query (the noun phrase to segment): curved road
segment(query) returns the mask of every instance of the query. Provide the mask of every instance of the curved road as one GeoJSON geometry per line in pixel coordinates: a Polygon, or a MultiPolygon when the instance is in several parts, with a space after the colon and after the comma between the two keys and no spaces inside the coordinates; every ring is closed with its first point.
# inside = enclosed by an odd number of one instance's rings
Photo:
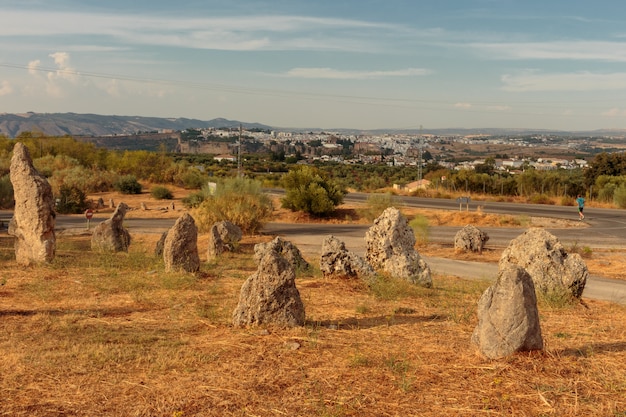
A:
{"type": "MultiPolygon", "coordinates": [[[[626,210],[585,208],[585,227],[558,229],[546,228],[567,247],[575,244],[579,246],[618,248],[626,248],[626,210]]],[[[356,253],[363,255],[365,250],[364,236],[370,225],[267,223],[263,230],[264,234],[281,236],[293,242],[304,253],[316,256],[320,255],[321,243],[325,236],[333,235],[343,240],[348,248],[356,253]]],[[[574,220],[578,217],[576,207],[553,206],[496,202],[470,201],[469,210],[474,211],[480,206],[482,211],[486,213],[521,215],[532,217],[547,217],[574,220]]],[[[443,273],[470,278],[480,278],[495,279],[497,272],[497,265],[493,264],[425,257],[434,273],[443,273]]],[[[626,282],[593,276],[589,279],[583,295],[586,297],[607,300],[626,304],[626,282]]],[[[460,205],[455,200],[412,197],[402,197],[403,204],[407,206],[433,209],[458,210],[460,205]]],[[[125,226],[131,230],[151,230],[158,234],[173,226],[175,219],[125,219],[125,226]]],[[[524,230],[519,228],[480,228],[490,236],[488,246],[504,247],[524,230]]],[[[451,243],[460,227],[437,226],[430,228],[429,241],[441,243],[451,243]]],[[[58,215],[57,220],[57,229],[82,228],[88,226],[84,217],[58,215]]],[[[369,194],[351,193],[344,198],[345,203],[365,203],[369,194]]],[[[0,221],[6,223],[13,213],[9,211],[0,211],[0,221]]],[[[91,221],[92,225],[107,218],[97,216],[91,221]]],[[[281,194],[283,190],[269,190],[275,194],[281,194]]],[[[462,204],[462,209],[466,210],[466,205],[462,204]]]]}

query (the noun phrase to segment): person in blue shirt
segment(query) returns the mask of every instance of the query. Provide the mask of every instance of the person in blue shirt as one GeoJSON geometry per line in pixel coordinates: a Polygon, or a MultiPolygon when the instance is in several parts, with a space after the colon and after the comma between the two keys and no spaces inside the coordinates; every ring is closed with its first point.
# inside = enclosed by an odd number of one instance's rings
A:
{"type": "Polygon", "coordinates": [[[578,205],[579,220],[581,220],[582,221],[585,217],[583,212],[584,208],[584,204],[585,200],[581,195],[578,195],[576,199],[576,202],[578,205]]]}

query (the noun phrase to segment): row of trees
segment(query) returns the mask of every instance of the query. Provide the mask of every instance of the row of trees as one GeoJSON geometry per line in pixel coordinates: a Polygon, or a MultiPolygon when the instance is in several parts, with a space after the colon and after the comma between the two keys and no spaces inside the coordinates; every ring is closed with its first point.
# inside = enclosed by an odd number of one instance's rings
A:
{"type": "MultiPolygon", "coordinates": [[[[12,199],[12,189],[8,176],[11,152],[17,139],[28,147],[37,169],[48,177],[56,195],[64,197],[63,201],[72,201],[81,195],[114,189],[124,183],[141,181],[180,186],[190,189],[200,189],[210,181],[239,176],[236,162],[217,161],[209,155],[197,154],[169,154],[163,148],[160,152],[138,151],[116,151],[98,148],[94,144],[79,142],[70,137],[50,137],[24,132],[15,140],[0,136],[0,206],[8,207],[12,199]]],[[[424,178],[432,180],[432,188],[442,193],[477,193],[508,196],[522,196],[533,202],[541,202],[551,197],[561,197],[564,201],[583,193],[589,198],[626,206],[626,202],[621,203],[622,195],[626,195],[626,153],[598,154],[586,169],[539,171],[527,165],[522,172],[515,173],[497,170],[493,158],[487,158],[486,162],[472,170],[449,170],[431,162],[423,168],[424,178]]],[[[261,154],[243,155],[243,173],[246,178],[258,180],[263,187],[281,186],[288,189],[285,207],[324,216],[338,204],[347,189],[370,192],[387,188],[394,184],[406,184],[416,179],[417,167],[391,166],[384,164],[349,164],[317,162],[311,166],[292,164],[261,154]]]]}

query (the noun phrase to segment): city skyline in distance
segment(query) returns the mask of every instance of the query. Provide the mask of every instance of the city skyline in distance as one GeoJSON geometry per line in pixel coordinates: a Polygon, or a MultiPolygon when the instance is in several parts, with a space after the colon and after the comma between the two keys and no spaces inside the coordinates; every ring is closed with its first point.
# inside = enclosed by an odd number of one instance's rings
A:
{"type": "Polygon", "coordinates": [[[208,120],[217,117],[291,128],[386,130],[465,128],[515,128],[578,131],[626,128],[626,70],[626,30],[620,29],[626,10],[615,2],[590,3],[581,1],[521,2],[479,0],[424,3],[404,0],[362,2],[294,1],[263,2],[248,0],[194,2],[186,0],[174,4],[164,1],[108,2],[103,6],[67,0],[49,2],[8,0],[0,6],[0,112],[11,113],[85,113],[208,120]]]}

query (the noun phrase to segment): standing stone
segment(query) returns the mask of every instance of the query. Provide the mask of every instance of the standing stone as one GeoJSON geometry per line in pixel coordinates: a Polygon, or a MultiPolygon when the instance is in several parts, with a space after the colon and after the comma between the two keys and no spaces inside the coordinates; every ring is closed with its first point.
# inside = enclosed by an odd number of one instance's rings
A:
{"type": "Polygon", "coordinates": [[[454,239],[454,247],[456,251],[466,252],[470,251],[473,252],[482,253],[485,243],[489,240],[489,236],[484,232],[472,225],[467,225],[457,232],[454,239]]]}
{"type": "Polygon", "coordinates": [[[98,224],[94,229],[91,241],[91,246],[92,250],[102,252],[127,252],[131,241],[131,237],[129,231],[123,227],[123,223],[126,212],[129,208],[125,203],[121,202],[116,209],[110,218],[98,224]]]}
{"type": "Polygon", "coordinates": [[[368,262],[358,255],[347,250],[344,242],[331,235],[326,237],[322,244],[320,263],[320,270],[325,278],[347,278],[370,277],[376,273],[368,262]]]}
{"type": "Polygon", "coordinates": [[[26,147],[23,143],[19,142],[14,145],[10,168],[10,178],[14,191],[15,205],[14,214],[8,228],[8,233],[15,237],[15,252],[17,264],[27,265],[52,262],[55,256],[56,249],[54,199],[51,187],[45,178],[33,167],[32,160],[26,147]]]}
{"type": "Polygon", "coordinates": [[[200,262],[198,253],[197,240],[198,232],[197,227],[193,218],[190,214],[186,213],[179,217],[172,228],[168,231],[164,242],[163,255],[166,271],[177,271],[181,270],[187,272],[194,273],[200,270],[200,262]]]}
{"type": "Polygon", "coordinates": [[[97,202],[97,209],[101,209],[104,208],[104,201],[102,197],[100,197],[97,202]]]}
{"type": "Polygon", "coordinates": [[[391,275],[428,288],[432,287],[431,270],[415,248],[416,241],[414,233],[406,219],[397,208],[391,207],[385,210],[375,221],[366,233],[366,260],[376,269],[381,269],[391,275]]]}
{"type": "Polygon", "coordinates": [[[209,232],[209,238],[207,254],[207,259],[214,259],[226,251],[234,251],[236,248],[243,235],[242,231],[240,227],[228,221],[220,221],[213,224],[209,232]]]}
{"type": "Polygon", "coordinates": [[[275,251],[285,258],[294,268],[297,271],[307,270],[310,268],[310,264],[304,259],[299,249],[294,244],[279,237],[275,237],[271,242],[259,243],[254,246],[254,259],[257,264],[258,265],[266,253],[270,251],[275,251]]]}
{"type": "Polygon", "coordinates": [[[260,261],[256,272],[248,278],[241,288],[239,302],[233,313],[233,324],[238,327],[252,325],[268,325],[280,327],[288,327],[303,326],[305,322],[305,309],[295,284],[295,270],[289,262],[274,249],[266,252],[260,261]]]}
{"type": "Polygon", "coordinates": [[[483,355],[491,359],[498,359],[519,351],[539,350],[543,349],[543,341],[540,327],[536,296],[532,278],[523,268],[513,264],[503,264],[500,268],[496,282],[483,293],[478,304],[478,314],[479,322],[472,335],[472,341],[483,355]]]}
{"type": "Polygon", "coordinates": [[[218,257],[226,251],[226,245],[223,241],[221,237],[217,228],[214,224],[209,231],[208,237],[207,260],[212,260],[218,257]]]}
{"type": "Polygon", "coordinates": [[[512,263],[520,266],[526,270],[532,278],[537,291],[547,294],[554,292],[558,293],[564,291],[569,293],[576,298],[581,297],[589,274],[587,266],[579,254],[568,254],[558,239],[543,228],[531,228],[510,242],[509,246],[503,251],[500,260],[500,264],[512,263]]]}
{"type": "Polygon", "coordinates": [[[141,202],[140,205],[141,210],[144,211],[148,210],[147,206],[145,202],[141,202]]]}
{"type": "Polygon", "coordinates": [[[165,241],[166,237],[167,237],[168,231],[164,231],[166,232],[163,232],[159,240],[157,241],[154,252],[155,256],[159,257],[163,256],[163,253],[165,241]]]}

